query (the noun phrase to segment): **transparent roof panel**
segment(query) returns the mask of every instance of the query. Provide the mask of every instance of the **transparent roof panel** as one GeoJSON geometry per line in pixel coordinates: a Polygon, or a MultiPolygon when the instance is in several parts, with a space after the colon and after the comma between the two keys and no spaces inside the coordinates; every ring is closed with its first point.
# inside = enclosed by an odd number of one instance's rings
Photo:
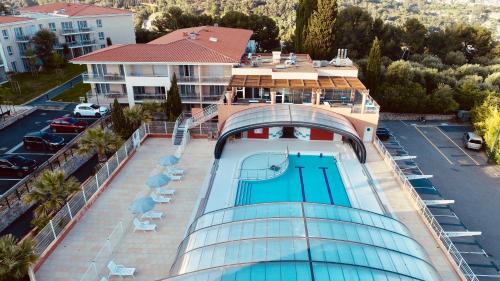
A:
{"type": "MultiPolygon", "coordinates": [[[[199,276],[189,274],[201,271],[210,272],[210,278],[205,280],[234,280],[266,280],[267,276],[262,279],[254,279],[253,274],[240,273],[246,270],[262,270],[261,266],[254,269],[254,263],[268,263],[277,264],[286,272],[297,272],[298,264],[308,263],[309,274],[319,274],[317,280],[439,280],[439,276],[429,262],[425,251],[409,234],[405,226],[392,218],[367,211],[340,206],[309,203],[295,202],[291,203],[268,203],[233,207],[204,214],[195,221],[190,228],[188,234],[179,247],[178,255],[170,272],[172,276],[199,276]],[[332,272],[341,272],[342,275],[331,275],[332,272]],[[215,273],[216,279],[212,279],[211,275],[215,273]],[[206,271],[212,269],[216,271],[206,271]]],[[[295,279],[277,279],[276,280],[295,280],[295,279]]]]}

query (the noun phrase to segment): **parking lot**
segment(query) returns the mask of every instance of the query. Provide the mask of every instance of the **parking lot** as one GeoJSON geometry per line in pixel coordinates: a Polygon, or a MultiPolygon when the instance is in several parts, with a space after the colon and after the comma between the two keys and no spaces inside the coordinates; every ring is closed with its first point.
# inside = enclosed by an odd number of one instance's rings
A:
{"type": "Polygon", "coordinates": [[[424,200],[455,200],[454,204],[444,204],[428,206],[445,231],[481,231],[482,235],[457,238],[452,238],[455,244],[476,274],[483,280],[491,280],[491,278],[500,278],[498,266],[500,262],[500,165],[489,165],[484,151],[472,151],[464,148],[463,141],[463,133],[473,130],[470,125],[450,124],[439,122],[431,122],[423,123],[408,121],[383,121],[379,126],[388,128],[394,136],[384,143],[393,155],[405,155],[416,156],[416,159],[397,162],[407,175],[433,175],[430,179],[418,179],[410,181],[424,200]]]}
{"type": "MultiPolygon", "coordinates": [[[[13,124],[1,130],[0,131],[0,154],[10,154],[17,155],[36,160],[39,166],[57,152],[55,151],[28,151],[23,146],[23,137],[28,133],[36,131],[50,131],[50,123],[53,119],[65,116],[71,116],[73,107],[69,105],[57,110],[44,110],[38,109],[29,115],[17,121],[13,124]]],[[[0,175],[0,194],[2,194],[22,179],[14,176],[4,175],[0,175]]],[[[57,133],[64,138],[66,143],[72,140],[79,134],[76,133],[57,133]]],[[[95,122],[96,118],[84,118],[90,124],[95,122]]]]}

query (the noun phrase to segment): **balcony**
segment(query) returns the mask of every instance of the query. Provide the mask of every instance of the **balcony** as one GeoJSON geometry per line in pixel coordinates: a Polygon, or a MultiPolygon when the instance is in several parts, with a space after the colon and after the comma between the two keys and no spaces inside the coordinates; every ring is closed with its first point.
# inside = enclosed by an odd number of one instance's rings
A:
{"type": "Polygon", "coordinates": [[[83,27],[79,28],[74,28],[62,29],[61,34],[63,35],[67,35],[83,33],[89,33],[93,30],[89,27],[83,27]]]}
{"type": "Polygon", "coordinates": [[[178,77],[177,78],[177,82],[182,83],[199,83],[199,77],[191,76],[180,76],[178,77]]]}
{"type": "Polygon", "coordinates": [[[16,35],[15,39],[16,41],[17,42],[21,42],[19,43],[25,42],[29,42],[31,40],[31,36],[23,35],[16,35]]]}
{"type": "Polygon", "coordinates": [[[107,74],[103,75],[99,74],[92,74],[84,73],[86,74],[82,74],[83,80],[83,82],[91,83],[94,82],[100,83],[101,82],[122,82],[122,84],[125,80],[125,78],[123,75],[115,74],[107,74]]]}
{"type": "Polygon", "coordinates": [[[128,103],[128,100],[127,93],[121,92],[114,92],[112,91],[108,93],[98,93],[100,94],[90,92],[89,90],[86,95],[87,99],[87,102],[93,103],[101,105],[109,105],[113,103],[115,98],[117,99],[119,103],[128,103]]]}
{"type": "Polygon", "coordinates": [[[183,94],[181,92],[180,98],[181,96],[181,102],[184,103],[198,103],[200,102],[200,98],[199,94],[195,93],[183,94]]]}
{"type": "Polygon", "coordinates": [[[37,55],[33,52],[32,51],[30,55],[27,50],[20,50],[20,57],[23,58],[31,58],[36,56],[37,55]]]}
{"type": "Polygon", "coordinates": [[[177,80],[179,82],[178,83],[199,84],[222,84],[226,85],[230,83],[231,77],[224,76],[220,77],[210,76],[200,76],[202,77],[196,76],[179,76],[177,80]]]}
{"type": "Polygon", "coordinates": [[[168,77],[168,74],[158,74],[154,73],[152,74],[148,74],[136,72],[131,72],[127,75],[129,76],[136,77],[168,77]]]}
{"type": "Polygon", "coordinates": [[[138,101],[153,100],[159,100],[161,101],[166,100],[166,94],[154,93],[145,93],[141,94],[134,94],[134,100],[138,101]]]}

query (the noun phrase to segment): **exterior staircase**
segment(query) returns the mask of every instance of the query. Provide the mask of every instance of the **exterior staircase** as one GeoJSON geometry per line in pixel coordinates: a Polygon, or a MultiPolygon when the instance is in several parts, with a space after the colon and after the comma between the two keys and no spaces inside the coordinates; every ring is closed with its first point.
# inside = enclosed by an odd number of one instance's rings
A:
{"type": "Polygon", "coordinates": [[[176,120],[172,137],[172,141],[174,145],[181,145],[184,137],[187,131],[192,128],[198,126],[211,119],[218,115],[218,104],[212,104],[201,111],[193,115],[185,111],[181,113],[181,114],[176,120]]]}

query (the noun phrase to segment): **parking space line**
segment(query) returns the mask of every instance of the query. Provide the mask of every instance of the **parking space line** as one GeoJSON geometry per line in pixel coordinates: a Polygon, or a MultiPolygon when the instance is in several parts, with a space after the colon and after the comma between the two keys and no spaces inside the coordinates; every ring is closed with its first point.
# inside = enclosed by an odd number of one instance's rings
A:
{"type": "Polygon", "coordinates": [[[457,144],[447,135],[438,127],[436,126],[435,128],[442,134],[458,148],[466,155],[478,166],[480,166],[480,164],[474,159],[465,151],[457,144]]]}
{"type": "Polygon", "coordinates": [[[55,153],[56,152],[52,153],[44,153],[28,152],[12,152],[14,153],[10,153],[8,154],[24,155],[54,155],[55,153]]]}
{"type": "Polygon", "coordinates": [[[0,178],[0,181],[19,181],[22,179],[16,178],[18,179],[12,178],[0,178]]]}
{"type": "Polygon", "coordinates": [[[417,126],[413,126],[431,145],[432,145],[449,163],[451,164],[449,165],[453,165],[454,163],[438,148],[417,126]]]}
{"type": "Polygon", "coordinates": [[[17,145],[6,152],[4,153],[7,154],[12,154],[12,152],[16,150],[22,146],[23,144],[23,142],[22,142],[18,144],[17,145]]]}

